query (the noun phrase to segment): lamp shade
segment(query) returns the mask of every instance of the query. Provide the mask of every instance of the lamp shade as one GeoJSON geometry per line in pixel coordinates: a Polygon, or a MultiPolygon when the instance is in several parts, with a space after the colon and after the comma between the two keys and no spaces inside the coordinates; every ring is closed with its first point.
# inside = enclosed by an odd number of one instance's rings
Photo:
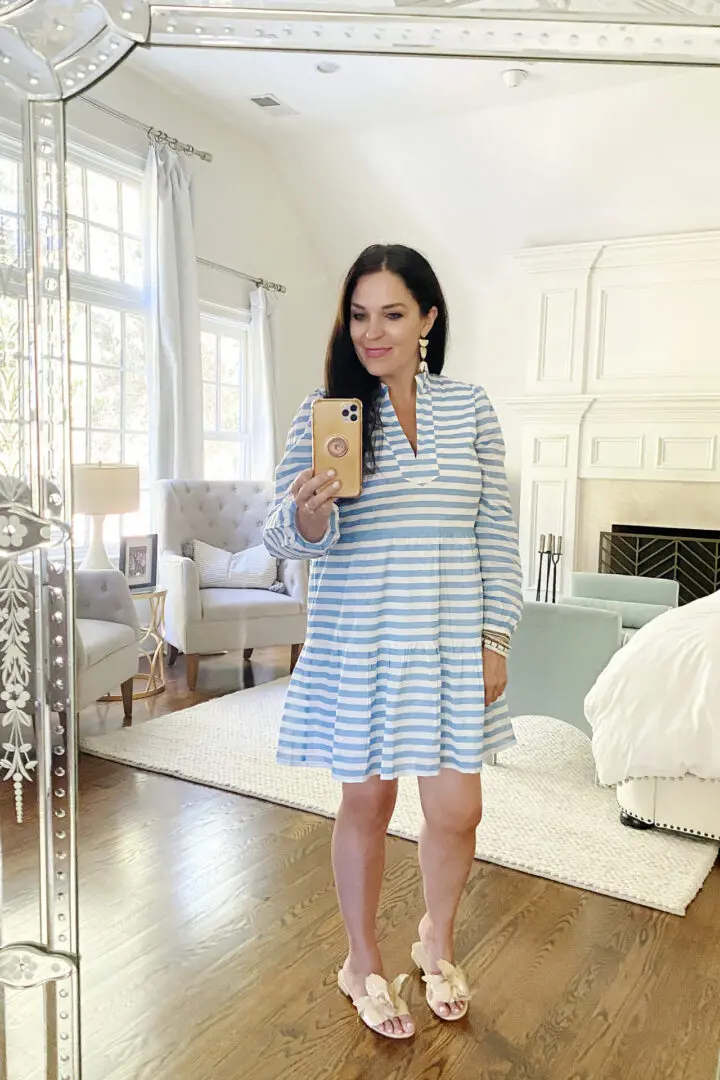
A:
{"type": "Polygon", "coordinates": [[[73,512],[88,515],[113,515],[136,512],[140,507],[140,493],[139,466],[133,465],[96,463],[73,465],[73,512]]]}

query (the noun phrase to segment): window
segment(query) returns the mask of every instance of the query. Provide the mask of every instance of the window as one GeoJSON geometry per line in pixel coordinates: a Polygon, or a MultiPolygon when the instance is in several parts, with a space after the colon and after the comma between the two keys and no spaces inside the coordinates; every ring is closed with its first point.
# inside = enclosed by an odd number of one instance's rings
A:
{"type": "MultiPolygon", "coordinates": [[[[138,514],[107,518],[105,539],[110,550],[118,545],[120,534],[144,534],[150,529],[148,388],[145,361],[145,316],[144,312],[141,193],[142,171],[81,148],[69,146],[66,177],[68,220],[68,257],[70,272],[70,333],[72,454],[74,463],[101,461],[140,465],[141,505],[138,514]]],[[[2,270],[22,257],[22,183],[20,146],[4,137],[0,143],[0,262],[2,270]]],[[[4,272],[0,300],[0,361],[10,353],[22,358],[25,277],[4,272]]],[[[12,400],[0,420],[22,422],[24,414],[22,369],[16,364],[18,377],[12,400]]],[[[80,516],[74,523],[76,545],[83,547],[89,540],[89,520],[80,516]]]]}
{"type": "Polygon", "coordinates": [[[248,395],[245,391],[248,384],[248,331],[250,323],[250,313],[205,304],[201,304],[201,345],[203,392],[204,438],[204,476],[210,480],[247,478],[249,471],[249,438],[248,395]]]}
{"type": "MultiPolygon", "coordinates": [[[[72,449],[74,463],[105,461],[140,465],[141,503],[139,513],[106,519],[105,539],[110,549],[118,545],[120,535],[144,534],[150,530],[150,464],[148,386],[145,361],[146,324],[143,307],[142,172],[88,152],[69,148],[67,170],[68,254],[70,273],[70,341],[72,449]]],[[[81,517],[76,523],[75,542],[81,546],[89,540],[89,521],[81,517]]]]}
{"type": "Polygon", "coordinates": [[[141,189],[141,173],[115,166],[112,162],[99,160],[93,168],[69,156],[66,174],[68,226],[68,258],[70,270],[95,279],[140,289],[143,284],[141,189]]]}

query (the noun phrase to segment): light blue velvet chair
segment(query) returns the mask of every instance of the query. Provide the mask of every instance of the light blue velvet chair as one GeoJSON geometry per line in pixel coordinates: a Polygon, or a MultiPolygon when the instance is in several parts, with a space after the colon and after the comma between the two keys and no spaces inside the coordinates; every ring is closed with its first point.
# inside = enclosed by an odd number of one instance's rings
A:
{"type": "Polygon", "coordinates": [[[508,685],[506,697],[511,716],[534,715],[550,716],[568,723],[590,736],[591,730],[584,717],[584,700],[598,676],[622,644],[622,626],[620,613],[589,607],[531,602],[525,603],[522,621],[514,635],[508,663],[508,685]]]}
{"type": "Polygon", "coordinates": [[[563,603],[578,606],[602,608],[606,610],[619,612],[622,618],[623,640],[627,639],[650,621],[669,610],[678,606],[679,598],[679,586],[677,581],[649,577],[612,574],[576,572],[571,575],[570,595],[563,598],[563,603]]]}

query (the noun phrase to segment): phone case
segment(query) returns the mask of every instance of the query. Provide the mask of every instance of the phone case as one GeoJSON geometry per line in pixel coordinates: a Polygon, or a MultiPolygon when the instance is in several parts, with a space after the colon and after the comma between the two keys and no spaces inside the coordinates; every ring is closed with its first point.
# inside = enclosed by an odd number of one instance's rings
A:
{"type": "Polygon", "coordinates": [[[338,498],[354,498],[360,495],[362,488],[362,402],[357,399],[318,398],[312,403],[312,421],[313,473],[334,469],[341,484],[338,498]]]}

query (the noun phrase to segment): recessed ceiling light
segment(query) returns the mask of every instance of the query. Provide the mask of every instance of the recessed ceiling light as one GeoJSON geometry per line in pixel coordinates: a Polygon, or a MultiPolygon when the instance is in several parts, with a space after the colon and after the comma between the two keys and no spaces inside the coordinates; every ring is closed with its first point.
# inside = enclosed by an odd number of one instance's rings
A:
{"type": "Polygon", "coordinates": [[[520,69],[507,69],[502,72],[502,78],[506,86],[511,89],[517,88],[523,84],[527,77],[527,71],[520,69]]]}
{"type": "Polygon", "coordinates": [[[317,71],[322,74],[334,74],[340,70],[340,64],[332,61],[321,61],[315,65],[317,71]]]}

